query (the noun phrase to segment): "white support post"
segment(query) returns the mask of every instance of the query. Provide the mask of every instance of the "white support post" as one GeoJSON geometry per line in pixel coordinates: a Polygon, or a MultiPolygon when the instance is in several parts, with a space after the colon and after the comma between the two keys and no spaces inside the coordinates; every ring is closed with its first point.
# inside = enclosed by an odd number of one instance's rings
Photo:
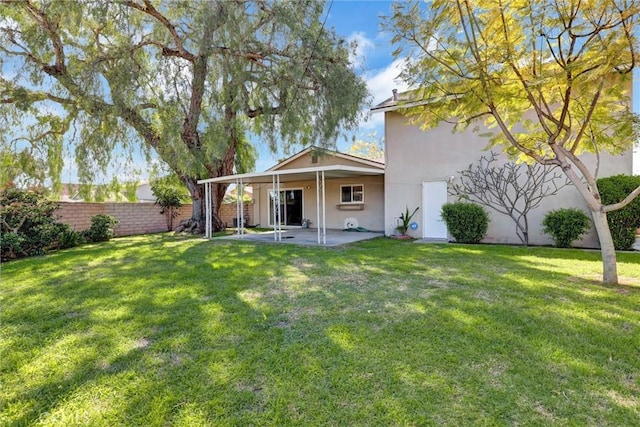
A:
{"type": "Polygon", "coordinates": [[[211,238],[211,223],[210,218],[211,214],[210,197],[210,183],[208,182],[204,184],[205,196],[205,201],[204,199],[205,207],[205,238],[211,238]]]}
{"type": "Polygon", "coordinates": [[[270,196],[273,202],[273,214],[272,218],[273,224],[274,237],[274,241],[277,241],[276,222],[276,217],[277,219],[276,213],[278,208],[277,203],[278,201],[276,195],[276,190],[275,175],[276,174],[272,175],[272,193],[270,196]]]}
{"type": "Polygon", "coordinates": [[[244,228],[244,200],[243,202],[244,194],[244,190],[243,181],[241,178],[240,181],[239,196],[240,204],[240,208],[239,225],[241,232],[240,234],[241,238],[244,238],[245,231],[244,228]]]}
{"type": "Polygon", "coordinates": [[[276,195],[278,214],[278,222],[277,227],[278,231],[277,232],[278,236],[277,240],[280,241],[282,240],[282,218],[280,218],[280,179],[279,174],[276,174],[276,184],[277,188],[276,195]]]}
{"type": "Polygon", "coordinates": [[[317,240],[319,246],[321,243],[321,231],[320,208],[320,186],[319,171],[316,171],[316,208],[317,213],[316,217],[317,225],[317,240]]]}
{"type": "Polygon", "coordinates": [[[240,236],[240,225],[239,223],[240,219],[239,215],[240,209],[239,188],[239,181],[236,177],[235,186],[236,184],[236,234],[239,238],[240,236]]]}
{"type": "Polygon", "coordinates": [[[214,187],[215,184],[211,183],[210,185],[209,194],[209,204],[210,210],[209,208],[210,213],[209,218],[210,229],[211,237],[213,237],[213,212],[216,211],[216,198],[213,191],[214,187]]]}
{"type": "Polygon", "coordinates": [[[215,198],[213,192],[214,185],[213,183],[209,183],[209,195],[208,199],[209,211],[208,224],[209,222],[209,230],[210,238],[212,238],[214,233],[213,226],[213,212],[215,209],[215,198]]]}
{"type": "Polygon", "coordinates": [[[325,186],[325,173],[323,169],[321,178],[322,180],[322,226],[323,230],[322,231],[322,235],[323,245],[326,245],[326,206],[325,193],[326,195],[325,186]]]}

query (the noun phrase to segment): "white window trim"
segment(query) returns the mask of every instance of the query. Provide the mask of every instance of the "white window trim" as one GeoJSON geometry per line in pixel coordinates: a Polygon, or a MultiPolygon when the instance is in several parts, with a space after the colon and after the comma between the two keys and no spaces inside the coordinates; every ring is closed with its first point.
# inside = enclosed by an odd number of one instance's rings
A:
{"type": "Polygon", "coordinates": [[[364,184],[346,184],[344,185],[340,185],[339,202],[339,204],[343,205],[352,204],[363,204],[365,200],[364,193],[365,195],[364,184]],[[361,186],[362,188],[362,200],[360,201],[354,201],[346,202],[342,201],[342,191],[343,187],[350,187],[351,189],[351,197],[353,200],[353,187],[355,187],[356,186],[361,186]]]}

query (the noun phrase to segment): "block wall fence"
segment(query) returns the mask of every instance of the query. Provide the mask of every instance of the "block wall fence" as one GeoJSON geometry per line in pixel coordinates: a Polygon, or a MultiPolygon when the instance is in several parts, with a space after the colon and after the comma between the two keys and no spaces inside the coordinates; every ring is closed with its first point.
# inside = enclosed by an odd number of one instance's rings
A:
{"type": "MultiPolygon", "coordinates": [[[[59,202],[59,208],[54,214],[59,222],[67,224],[77,231],[81,231],[90,227],[92,217],[99,214],[111,215],[119,221],[115,231],[116,236],[121,236],[165,232],[167,231],[166,216],[160,214],[160,207],[152,203],[97,203],[75,202],[59,202]]],[[[236,203],[223,204],[220,209],[221,220],[229,227],[233,227],[233,221],[236,216],[236,203]]],[[[178,216],[173,221],[174,228],[183,220],[191,217],[192,205],[188,204],[181,207],[178,212],[178,216]]],[[[250,217],[252,210],[252,204],[244,204],[244,215],[246,224],[252,224],[250,217]]]]}

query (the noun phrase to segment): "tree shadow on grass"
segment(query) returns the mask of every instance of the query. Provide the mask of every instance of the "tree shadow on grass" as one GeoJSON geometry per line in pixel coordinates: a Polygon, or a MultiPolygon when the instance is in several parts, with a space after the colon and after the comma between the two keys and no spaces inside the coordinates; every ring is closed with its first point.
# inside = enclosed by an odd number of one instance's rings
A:
{"type": "Polygon", "coordinates": [[[15,425],[78,419],[90,424],[369,424],[578,422],[604,424],[624,423],[639,415],[631,397],[637,393],[639,373],[637,350],[639,292],[632,291],[624,297],[563,272],[549,271],[548,260],[526,261],[510,253],[481,248],[429,247],[391,243],[383,239],[335,249],[307,248],[244,242],[178,242],[162,239],[132,245],[123,253],[96,250],[80,258],[73,280],[43,278],[38,284],[12,295],[3,325],[11,332],[14,346],[23,355],[10,360],[6,372],[20,372],[9,384],[14,391],[4,408],[23,406],[19,416],[9,417],[15,425]],[[34,310],[20,305],[20,298],[37,292],[40,305],[34,310]],[[57,350],[62,351],[60,364],[42,363],[57,350]],[[37,380],[17,384],[30,368],[37,380]]]}

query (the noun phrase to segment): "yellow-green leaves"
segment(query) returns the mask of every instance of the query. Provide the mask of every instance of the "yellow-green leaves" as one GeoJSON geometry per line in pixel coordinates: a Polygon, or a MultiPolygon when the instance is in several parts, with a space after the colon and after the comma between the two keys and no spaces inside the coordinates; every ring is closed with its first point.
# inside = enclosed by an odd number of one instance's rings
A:
{"type": "Polygon", "coordinates": [[[495,131],[493,144],[521,144],[520,151],[540,159],[554,158],[554,154],[548,144],[559,144],[577,154],[583,151],[617,151],[631,147],[633,140],[630,123],[629,76],[639,48],[636,34],[631,30],[638,19],[638,2],[569,1],[551,2],[539,0],[499,1],[493,0],[458,0],[423,3],[397,3],[393,15],[386,20],[385,28],[393,32],[398,54],[409,56],[402,77],[417,90],[413,94],[430,100],[455,99],[455,102],[431,102],[425,107],[410,108],[405,112],[423,127],[437,126],[442,120],[457,121],[457,129],[465,128],[476,119],[495,131]]]}

